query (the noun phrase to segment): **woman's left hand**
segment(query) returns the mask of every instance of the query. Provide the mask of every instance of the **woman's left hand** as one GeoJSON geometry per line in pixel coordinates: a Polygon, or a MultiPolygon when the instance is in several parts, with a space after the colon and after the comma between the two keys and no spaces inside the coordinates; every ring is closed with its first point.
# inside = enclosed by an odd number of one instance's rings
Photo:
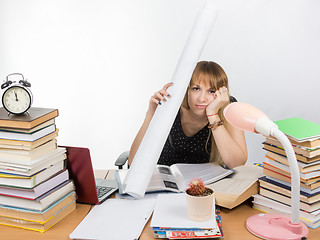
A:
{"type": "Polygon", "coordinates": [[[218,113],[219,109],[227,103],[229,102],[229,98],[230,98],[228,90],[226,87],[220,87],[214,94],[214,100],[207,106],[206,110],[206,114],[209,115],[218,113]]]}

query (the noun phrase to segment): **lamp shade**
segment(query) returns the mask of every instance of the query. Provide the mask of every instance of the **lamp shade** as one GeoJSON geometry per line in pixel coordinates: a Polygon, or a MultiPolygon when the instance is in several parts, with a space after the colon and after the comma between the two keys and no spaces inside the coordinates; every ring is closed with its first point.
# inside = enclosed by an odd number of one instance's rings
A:
{"type": "Polygon", "coordinates": [[[248,131],[251,132],[256,132],[255,126],[257,121],[262,118],[268,117],[262,112],[262,111],[255,107],[249,104],[241,102],[236,102],[229,104],[224,110],[224,115],[227,121],[232,125],[242,130],[248,131]]]}

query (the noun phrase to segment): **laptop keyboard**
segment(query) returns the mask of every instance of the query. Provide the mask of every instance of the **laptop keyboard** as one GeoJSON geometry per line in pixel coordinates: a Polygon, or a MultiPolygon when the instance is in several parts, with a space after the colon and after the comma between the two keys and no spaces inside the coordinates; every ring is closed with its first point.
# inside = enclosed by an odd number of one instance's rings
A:
{"type": "Polygon", "coordinates": [[[103,196],[113,189],[114,188],[105,187],[101,186],[97,186],[97,192],[98,198],[99,198],[103,196]]]}

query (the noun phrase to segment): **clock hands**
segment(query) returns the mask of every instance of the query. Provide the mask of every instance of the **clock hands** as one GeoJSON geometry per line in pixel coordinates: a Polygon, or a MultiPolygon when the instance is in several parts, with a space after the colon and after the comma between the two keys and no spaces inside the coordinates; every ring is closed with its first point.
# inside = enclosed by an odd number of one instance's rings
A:
{"type": "Polygon", "coordinates": [[[15,98],[15,100],[18,101],[17,94],[14,90],[15,98]]]}

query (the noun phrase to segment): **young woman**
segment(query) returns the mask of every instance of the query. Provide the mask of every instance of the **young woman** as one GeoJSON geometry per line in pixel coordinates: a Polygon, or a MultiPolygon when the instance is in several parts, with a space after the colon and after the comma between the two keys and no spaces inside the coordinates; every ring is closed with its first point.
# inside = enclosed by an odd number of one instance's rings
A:
{"type": "MultiPolygon", "coordinates": [[[[222,165],[232,168],[245,164],[247,157],[247,151],[245,139],[243,131],[233,127],[226,121],[223,115],[223,110],[230,102],[230,98],[228,88],[228,79],[226,74],[218,63],[203,61],[198,63],[194,71],[185,96],[158,161],[158,164],[171,165],[177,163],[198,163],[217,162],[222,165]]],[[[166,90],[173,84],[169,83],[151,97],[145,119],[131,147],[129,155],[129,165],[130,165],[146,131],[156,109],[158,105],[165,104],[167,97],[171,97],[166,90]]]]}

